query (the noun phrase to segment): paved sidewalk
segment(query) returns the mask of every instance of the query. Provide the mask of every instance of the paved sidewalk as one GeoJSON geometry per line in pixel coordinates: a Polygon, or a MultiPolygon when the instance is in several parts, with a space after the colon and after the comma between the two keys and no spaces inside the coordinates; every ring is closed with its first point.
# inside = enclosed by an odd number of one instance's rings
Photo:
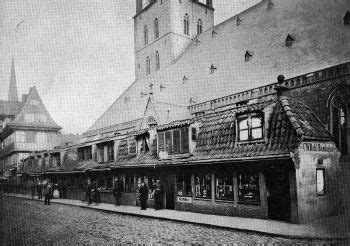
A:
{"type": "MultiPolygon", "coordinates": [[[[62,204],[104,211],[129,215],[139,216],[177,221],[203,225],[219,227],[260,233],[285,237],[291,238],[326,239],[339,239],[350,238],[350,221],[343,219],[345,216],[337,216],[315,222],[313,224],[299,225],[283,222],[269,220],[248,218],[201,214],[189,212],[169,210],[157,210],[152,209],[142,210],[138,207],[132,206],[123,206],[123,205],[116,207],[115,205],[102,203],[89,205],[85,202],[79,200],[59,199],[51,199],[52,203],[62,204]]],[[[32,199],[31,195],[13,194],[6,194],[4,195],[33,200],[32,199]]]]}

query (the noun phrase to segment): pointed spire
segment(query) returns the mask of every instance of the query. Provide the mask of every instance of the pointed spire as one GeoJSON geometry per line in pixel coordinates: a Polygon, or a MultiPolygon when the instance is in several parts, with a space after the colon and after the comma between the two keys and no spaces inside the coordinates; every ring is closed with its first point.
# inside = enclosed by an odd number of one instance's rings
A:
{"type": "Polygon", "coordinates": [[[8,94],[8,101],[18,101],[18,94],[16,80],[16,74],[15,72],[14,59],[12,54],[12,58],[11,73],[10,82],[8,94]]]}

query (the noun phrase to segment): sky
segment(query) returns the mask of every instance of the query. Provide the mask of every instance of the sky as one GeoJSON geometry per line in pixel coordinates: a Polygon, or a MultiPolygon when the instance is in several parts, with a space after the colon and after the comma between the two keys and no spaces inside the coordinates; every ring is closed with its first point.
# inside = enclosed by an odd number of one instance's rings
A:
{"type": "MultiPolygon", "coordinates": [[[[7,100],[7,96],[11,69],[11,57],[14,57],[19,98],[23,94],[28,93],[31,86],[36,86],[41,97],[50,114],[57,123],[63,127],[62,133],[82,133],[87,130],[134,80],[134,38],[133,17],[135,13],[135,1],[103,0],[0,0],[0,100],[7,100]]],[[[259,0],[214,0],[215,16],[215,25],[259,2],[259,0]]]]}

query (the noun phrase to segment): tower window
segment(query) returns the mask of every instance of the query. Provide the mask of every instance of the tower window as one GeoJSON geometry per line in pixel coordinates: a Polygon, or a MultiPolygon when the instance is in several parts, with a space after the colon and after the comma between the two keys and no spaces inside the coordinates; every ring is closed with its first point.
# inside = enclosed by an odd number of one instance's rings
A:
{"type": "Polygon", "coordinates": [[[148,56],[146,59],[146,74],[149,75],[150,73],[150,59],[148,56]]]}
{"type": "Polygon", "coordinates": [[[155,39],[159,38],[159,25],[157,17],[154,22],[154,31],[155,39]]]}
{"type": "Polygon", "coordinates": [[[160,52],[156,51],[156,70],[159,70],[160,68],[160,60],[159,53],[160,52]]]}
{"type": "Polygon", "coordinates": [[[289,34],[288,34],[286,39],[285,42],[286,47],[290,47],[294,44],[292,43],[296,40],[289,34]]]}
{"type": "Polygon", "coordinates": [[[202,33],[203,25],[202,21],[200,18],[197,22],[197,35],[201,34],[202,33]]]}
{"type": "Polygon", "coordinates": [[[184,33],[185,35],[189,35],[189,18],[188,14],[185,14],[184,19],[184,33]]]}
{"type": "Polygon", "coordinates": [[[253,55],[251,51],[246,51],[245,56],[245,61],[247,62],[251,60],[253,55]]]}
{"type": "Polygon", "coordinates": [[[148,43],[148,29],[146,25],[144,28],[144,44],[147,45],[148,43]]]}

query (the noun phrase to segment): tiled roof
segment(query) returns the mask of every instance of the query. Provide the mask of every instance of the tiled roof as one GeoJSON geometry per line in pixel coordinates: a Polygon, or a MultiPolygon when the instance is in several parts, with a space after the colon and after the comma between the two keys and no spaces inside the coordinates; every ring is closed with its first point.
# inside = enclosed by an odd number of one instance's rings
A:
{"type": "Polygon", "coordinates": [[[137,154],[131,155],[129,155],[122,157],[117,158],[115,162],[108,166],[112,168],[125,167],[136,167],[149,166],[153,166],[158,164],[158,158],[150,152],[146,152],[148,153],[143,153],[136,155],[137,154]]]}
{"type": "Polygon", "coordinates": [[[274,99],[253,105],[246,105],[239,108],[211,114],[202,116],[200,120],[202,124],[199,131],[197,142],[197,146],[192,159],[196,160],[238,158],[286,155],[295,150],[302,139],[327,140],[332,142],[332,137],[313,112],[307,107],[300,103],[282,96],[280,100],[274,99]],[[272,111],[266,123],[266,135],[264,140],[247,143],[240,143],[236,141],[236,114],[250,111],[263,110],[272,105],[272,111]]]}

